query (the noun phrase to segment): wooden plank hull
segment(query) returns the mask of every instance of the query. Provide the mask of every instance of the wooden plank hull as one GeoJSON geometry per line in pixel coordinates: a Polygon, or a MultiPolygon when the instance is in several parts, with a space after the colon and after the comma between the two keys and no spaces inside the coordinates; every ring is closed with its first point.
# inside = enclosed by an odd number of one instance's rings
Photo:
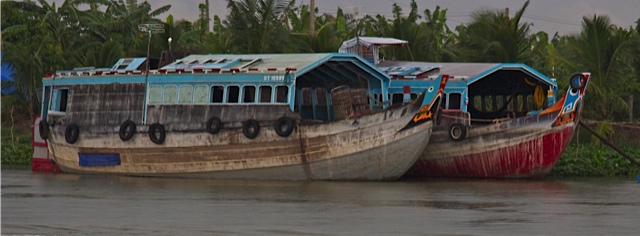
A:
{"type": "Polygon", "coordinates": [[[444,131],[434,132],[432,139],[415,165],[407,172],[406,176],[417,177],[472,178],[537,178],[545,176],[554,166],[571,139],[576,123],[572,122],[560,126],[552,127],[549,122],[543,122],[510,129],[504,129],[497,132],[489,132],[487,127],[470,128],[468,137],[464,141],[449,141],[448,132],[444,131]]]}
{"type": "Polygon", "coordinates": [[[139,127],[138,132],[132,139],[124,142],[119,139],[117,127],[80,127],[80,139],[74,144],[66,144],[64,136],[64,126],[57,126],[52,129],[49,147],[52,157],[64,172],[75,173],[113,174],[140,176],[165,176],[228,179],[307,180],[393,180],[402,176],[418,157],[424,148],[423,144],[429,141],[432,125],[431,121],[406,129],[415,113],[409,112],[410,106],[373,114],[358,118],[319,124],[299,124],[289,137],[279,137],[271,126],[262,127],[258,136],[254,139],[247,139],[240,128],[223,129],[220,133],[212,135],[203,130],[173,131],[167,133],[166,140],[162,145],[153,144],[146,133],[147,127],[139,127]],[[107,166],[81,166],[79,162],[79,154],[118,154],[120,164],[107,166]]]}

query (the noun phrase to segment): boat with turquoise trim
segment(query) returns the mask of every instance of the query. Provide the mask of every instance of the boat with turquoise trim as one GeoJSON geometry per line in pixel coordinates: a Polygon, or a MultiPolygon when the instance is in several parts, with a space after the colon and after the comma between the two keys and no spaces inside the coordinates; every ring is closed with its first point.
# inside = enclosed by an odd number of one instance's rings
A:
{"type": "Polygon", "coordinates": [[[590,73],[577,73],[571,76],[565,94],[556,101],[558,94],[558,85],[555,79],[551,79],[527,65],[508,63],[458,63],[420,62],[385,60],[379,57],[381,47],[392,45],[404,45],[408,41],[386,38],[360,37],[344,42],[339,51],[345,53],[356,53],[375,64],[392,78],[389,90],[389,100],[392,104],[401,102],[409,94],[413,97],[427,85],[420,78],[428,77],[447,76],[448,80],[442,96],[441,108],[435,121],[433,135],[422,154],[405,176],[412,177],[479,178],[537,178],[545,176],[553,168],[570,141],[578,123],[584,101],[584,96],[590,77],[590,73]]]}
{"type": "Polygon", "coordinates": [[[430,139],[434,117],[447,79],[439,75],[426,78],[430,86],[412,99],[394,105],[388,104],[389,76],[359,56],[336,53],[319,54],[209,55],[191,55],[159,68],[146,71],[146,58],[123,58],[110,68],[80,68],[48,74],[43,80],[42,118],[37,131],[47,142],[50,157],[63,172],[75,173],[228,179],[303,180],[395,180],[402,176],[415,162],[430,139]]]}

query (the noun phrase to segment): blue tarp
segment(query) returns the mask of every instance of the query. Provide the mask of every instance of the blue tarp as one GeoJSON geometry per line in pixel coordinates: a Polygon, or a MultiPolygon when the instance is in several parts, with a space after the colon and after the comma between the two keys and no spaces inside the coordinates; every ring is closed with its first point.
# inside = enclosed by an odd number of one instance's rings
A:
{"type": "Polygon", "coordinates": [[[120,165],[120,159],[119,154],[115,153],[79,153],[79,165],[82,166],[111,166],[120,165]]]}
{"type": "MultiPolygon", "coordinates": [[[[14,80],[13,76],[14,72],[13,68],[9,63],[3,62],[2,62],[1,73],[1,78],[2,86],[1,91],[3,95],[8,94],[14,91],[15,90],[12,86],[8,85],[11,84],[14,80]]],[[[0,53],[0,60],[1,62],[4,53],[0,53]]]]}

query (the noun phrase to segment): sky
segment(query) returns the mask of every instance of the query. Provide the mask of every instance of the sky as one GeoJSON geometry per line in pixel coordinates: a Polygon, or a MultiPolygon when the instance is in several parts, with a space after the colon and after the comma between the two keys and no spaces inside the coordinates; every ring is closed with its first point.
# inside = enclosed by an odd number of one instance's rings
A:
{"type": "MultiPolygon", "coordinates": [[[[550,34],[557,32],[562,35],[580,33],[582,17],[586,15],[605,14],[611,18],[613,24],[625,28],[637,26],[635,22],[640,18],[640,0],[531,0],[529,5],[523,17],[524,21],[533,23],[532,32],[544,31],[550,34]]],[[[426,9],[434,10],[436,6],[448,9],[447,21],[452,30],[457,25],[468,22],[472,11],[479,9],[502,9],[509,8],[511,16],[525,4],[526,0],[415,0],[421,13],[426,9]]],[[[321,13],[335,14],[339,6],[346,12],[351,12],[355,9],[359,9],[361,15],[384,15],[391,19],[392,13],[392,5],[395,3],[402,7],[405,14],[409,11],[411,0],[316,0],[316,5],[321,13]]],[[[161,15],[161,20],[170,14],[177,20],[182,19],[194,21],[198,18],[198,5],[206,0],[148,0],[152,5],[153,10],[165,5],[172,5],[170,12],[161,15]]],[[[227,0],[209,0],[211,17],[217,15],[224,19],[227,14],[227,0]]],[[[309,4],[309,0],[296,0],[296,5],[309,4]]],[[[60,2],[63,0],[47,0],[51,1],[60,2]]]]}
{"type": "MultiPolygon", "coordinates": [[[[550,34],[558,32],[562,35],[580,33],[582,17],[586,15],[607,14],[615,25],[627,28],[631,26],[635,27],[637,21],[640,17],[640,0],[532,0],[525,12],[523,20],[528,22],[533,23],[532,32],[544,31],[550,34]]],[[[421,13],[426,9],[434,10],[436,6],[448,9],[447,20],[449,27],[468,22],[470,13],[478,9],[502,9],[509,8],[511,16],[525,4],[526,0],[415,0],[421,13]]],[[[396,3],[403,8],[404,13],[409,12],[411,0],[316,0],[316,5],[321,13],[328,13],[335,14],[339,6],[346,12],[350,12],[354,9],[360,9],[360,14],[376,15],[381,14],[390,18],[392,14],[392,5],[396,3]]],[[[154,9],[164,5],[172,5],[171,10],[165,15],[172,14],[175,19],[185,19],[191,21],[196,20],[198,15],[198,4],[204,3],[204,0],[183,0],[179,1],[165,0],[149,0],[154,9]]],[[[227,15],[227,0],[210,0],[210,15],[217,15],[223,18],[227,15]]],[[[309,0],[297,0],[295,5],[309,4],[309,0]]]]}

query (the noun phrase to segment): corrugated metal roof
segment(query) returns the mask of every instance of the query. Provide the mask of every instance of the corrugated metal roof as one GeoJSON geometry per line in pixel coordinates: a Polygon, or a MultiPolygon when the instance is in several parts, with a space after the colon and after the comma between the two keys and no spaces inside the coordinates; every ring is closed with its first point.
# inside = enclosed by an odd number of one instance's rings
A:
{"type": "Polygon", "coordinates": [[[384,61],[377,66],[384,67],[412,67],[433,68],[437,68],[440,70],[432,70],[431,72],[435,74],[447,74],[451,76],[472,78],[500,65],[499,63],[446,63],[424,62],[417,62],[395,61],[384,61]]]}
{"type": "Polygon", "coordinates": [[[248,54],[244,55],[228,54],[190,55],[163,67],[162,69],[182,69],[201,68],[205,69],[220,68],[236,68],[240,69],[253,68],[263,69],[272,68],[294,68],[301,69],[311,65],[326,57],[332,55],[328,53],[319,53],[317,54],[248,54]]]}

